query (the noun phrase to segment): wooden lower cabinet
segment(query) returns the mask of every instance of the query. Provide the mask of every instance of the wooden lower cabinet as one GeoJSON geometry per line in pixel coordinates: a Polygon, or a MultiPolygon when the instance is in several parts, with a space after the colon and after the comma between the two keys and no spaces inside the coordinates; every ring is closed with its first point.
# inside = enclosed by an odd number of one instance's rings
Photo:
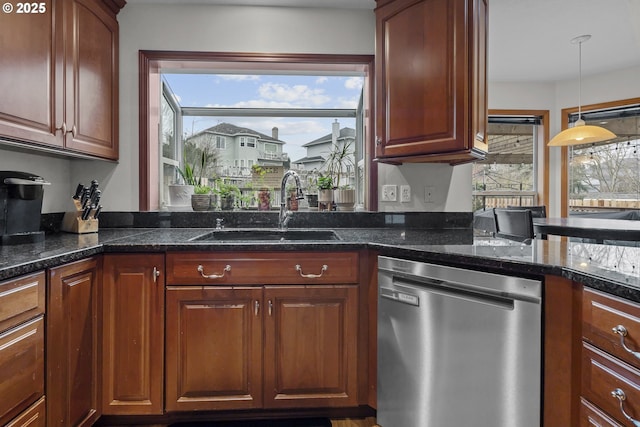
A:
{"type": "Polygon", "coordinates": [[[166,411],[241,409],[261,408],[262,404],[262,289],[258,287],[251,288],[207,287],[168,287],[166,293],[166,411]]]}
{"type": "Polygon", "coordinates": [[[34,402],[44,395],[44,317],[41,315],[0,334],[0,397],[0,426],[17,417],[34,402]]]}
{"type": "Polygon", "coordinates": [[[166,411],[238,409],[336,407],[357,406],[357,385],[358,285],[283,286],[221,287],[169,286],[166,292],[166,383],[166,411]]]}
{"type": "Polygon", "coordinates": [[[354,285],[321,286],[266,286],[264,298],[266,305],[265,321],[264,378],[265,399],[264,406],[268,408],[355,406],[358,402],[357,350],[358,324],[358,288],[354,285]]]}
{"type": "Polygon", "coordinates": [[[46,418],[46,405],[45,398],[43,395],[39,400],[13,420],[4,427],[47,427],[46,418]]]}
{"type": "Polygon", "coordinates": [[[49,270],[49,284],[47,318],[47,355],[46,360],[47,380],[46,395],[50,397],[47,401],[47,427],[91,426],[100,416],[99,348],[100,344],[99,313],[99,291],[100,281],[99,258],[91,258],[58,267],[49,270]]]}
{"type": "Polygon", "coordinates": [[[163,413],[164,322],[164,254],[105,254],[103,260],[103,296],[102,313],[103,319],[102,338],[103,358],[102,375],[102,413],[110,415],[142,415],[163,413]]]}

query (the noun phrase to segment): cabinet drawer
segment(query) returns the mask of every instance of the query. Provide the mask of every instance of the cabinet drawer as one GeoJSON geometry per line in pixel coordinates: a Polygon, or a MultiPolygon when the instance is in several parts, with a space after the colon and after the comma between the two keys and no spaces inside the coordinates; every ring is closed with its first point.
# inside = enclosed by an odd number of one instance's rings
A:
{"type": "Polygon", "coordinates": [[[640,369],[640,305],[596,291],[585,289],[583,295],[583,338],[596,346],[640,369]]]}
{"type": "Polygon", "coordinates": [[[0,283],[0,331],[3,331],[44,313],[45,307],[45,275],[43,271],[32,275],[25,276],[0,283]]]}
{"type": "Polygon", "coordinates": [[[640,371],[600,350],[587,343],[583,343],[582,354],[582,395],[617,421],[624,425],[628,425],[629,421],[625,418],[620,406],[620,400],[612,395],[614,391],[618,390],[624,393],[623,408],[627,415],[640,422],[640,371]]]}
{"type": "Polygon", "coordinates": [[[359,265],[357,252],[280,252],[276,253],[266,252],[221,252],[217,253],[191,252],[185,253],[167,253],[167,285],[194,284],[210,285],[221,284],[308,284],[357,283],[359,265]]]}
{"type": "Polygon", "coordinates": [[[581,398],[580,417],[580,427],[623,427],[623,426],[604,413],[590,402],[583,398],[581,398]]]}
{"type": "Polygon", "coordinates": [[[45,397],[42,397],[35,403],[12,421],[5,427],[46,427],[45,406],[45,397]]]}
{"type": "Polygon", "coordinates": [[[35,319],[10,330],[0,335],[0,397],[0,425],[3,425],[26,409],[38,399],[44,395],[44,324],[43,315],[35,319]]]}

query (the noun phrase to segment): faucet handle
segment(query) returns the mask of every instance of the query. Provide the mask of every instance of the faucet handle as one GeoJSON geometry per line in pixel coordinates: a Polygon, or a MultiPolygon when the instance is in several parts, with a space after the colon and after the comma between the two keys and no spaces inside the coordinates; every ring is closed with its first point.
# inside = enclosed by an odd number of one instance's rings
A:
{"type": "Polygon", "coordinates": [[[224,219],[220,218],[216,218],[216,229],[222,229],[223,227],[223,225],[224,219]]]}

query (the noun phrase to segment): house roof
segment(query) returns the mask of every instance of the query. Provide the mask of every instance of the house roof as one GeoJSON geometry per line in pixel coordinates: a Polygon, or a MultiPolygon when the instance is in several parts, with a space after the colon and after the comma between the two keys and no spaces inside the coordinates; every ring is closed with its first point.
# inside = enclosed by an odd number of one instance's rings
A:
{"type": "Polygon", "coordinates": [[[276,139],[271,136],[262,133],[245,127],[241,127],[228,123],[221,123],[216,125],[199,132],[196,135],[204,133],[211,133],[222,134],[232,136],[238,136],[242,135],[253,136],[264,141],[280,144],[286,144],[286,142],[276,139]]]}
{"type": "MultiPolygon", "coordinates": [[[[301,146],[304,147],[309,147],[315,145],[326,143],[332,141],[332,133],[331,133],[307,143],[301,146]]],[[[347,137],[355,138],[355,129],[347,127],[340,129],[339,133],[338,138],[349,138],[347,137]]]]}
{"type": "Polygon", "coordinates": [[[290,162],[293,163],[311,163],[320,162],[324,162],[327,160],[322,156],[313,156],[309,157],[304,157],[298,160],[290,162]]]}

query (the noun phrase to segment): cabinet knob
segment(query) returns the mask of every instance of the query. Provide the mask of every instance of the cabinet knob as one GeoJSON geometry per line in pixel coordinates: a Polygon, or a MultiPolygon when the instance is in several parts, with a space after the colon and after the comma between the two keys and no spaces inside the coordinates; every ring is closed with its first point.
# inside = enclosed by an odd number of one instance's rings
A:
{"type": "Polygon", "coordinates": [[[254,312],[255,316],[258,316],[259,312],[260,304],[258,300],[257,299],[254,303],[254,312]]]}
{"type": "Polygon", "coordinates": [[[628,415],[624,408],[624,402],[626,399],[626,394],[621,388],[617,388],[611,391],[611,396],[618,399],[621,413],[628,420],[636,427],[640,427],[640,421],[637,420],[628,415]]]}
{"type": "Polygon", "coordinates": [[[620,343],[624,350],[631,354],[633,356],[638,359],[640,359],[640,352],[635,351],[630,348],[626,345],[625,338],[628,334],[628,332],[626,328],[622,325],[617,325],[616,327],[612,328],[612,332],[616,334],[620,335],[620,343]]]}
{"type": "Polygon", "coordinates": [[[76,137],[77,133],[77,128],[75,124],[74,124],[71,129],[71,130],[67,132],[70,133],[71,133],[74,138],[76,137]]]}
{"type": "Polygon", "coordinates": [[[376,145],[382,145],[382,139],[380,137],[376,137],[376,145]]]}
{"type": "Polygon", "coordinates": [[[153,279],[154,283],[157,282],[157,279],[160,275],[160,271],[156,268],[158,267],[154,267],[153,270],[153,279]]]}
{"type": "Polygon", "coordinates": [[[67,129],[66,122],[63,122],[61,126],[62,127],[56,128],[56,131],[60,130],[61,131],[63,135],[67,133],[67,129]]]}

